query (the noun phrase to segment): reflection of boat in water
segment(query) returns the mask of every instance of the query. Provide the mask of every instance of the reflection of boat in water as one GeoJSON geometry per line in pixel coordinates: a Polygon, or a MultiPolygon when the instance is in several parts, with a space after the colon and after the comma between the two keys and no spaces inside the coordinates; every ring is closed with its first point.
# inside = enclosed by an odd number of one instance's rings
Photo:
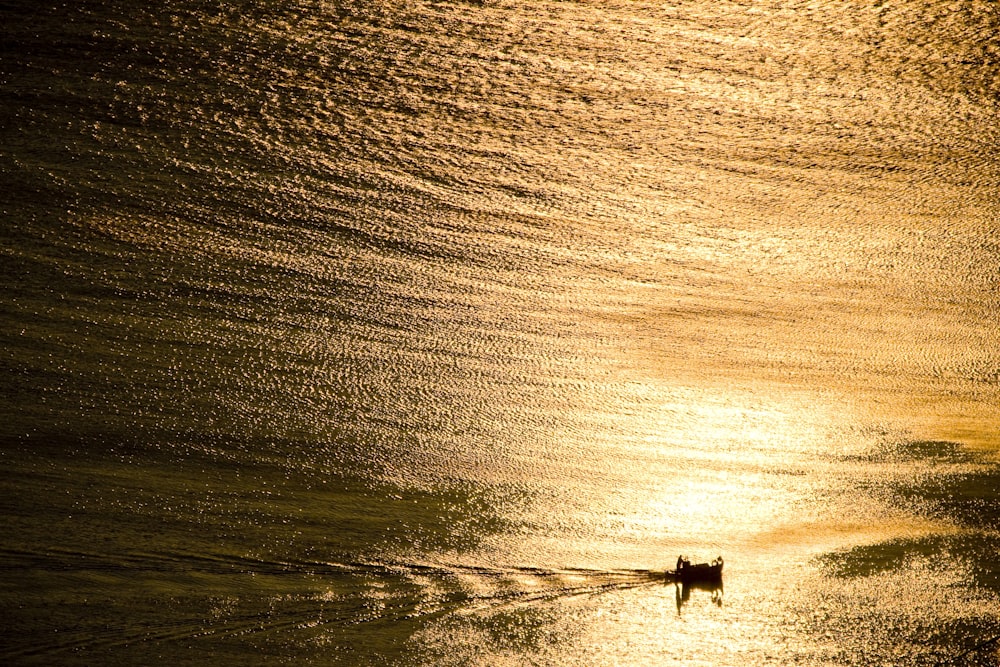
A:
{"type": "Polygon", "coordinates": [[[710,563],[704,563],[692,564],[687,558],[680,556],[677,561],[677,567],[675,573],[676,580],[682,583],[688,584],[695,583],[710,583],[721,582],[723,567],[723,560],[721,556],[717,558],[710,563]]]}
{"type": "Polygon", "coordinates": [[[676,602],[678,614],[680,614],[683,606],[689,602],[692,590],[698,590],[710,593],[712,604],[721,607],[723,598],[723,586],[721,580],[710,582],[676,583],[676,602]]]}

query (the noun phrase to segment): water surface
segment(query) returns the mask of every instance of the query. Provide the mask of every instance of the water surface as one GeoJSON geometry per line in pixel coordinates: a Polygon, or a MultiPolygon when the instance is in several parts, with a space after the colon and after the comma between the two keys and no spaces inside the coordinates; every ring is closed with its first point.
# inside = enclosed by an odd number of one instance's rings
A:
{"type": "Polygon", "coordinates": [[[184,2],[157,7],[120,2],[12,3],[5,11],[0,67],[4,298],[0,302],[2,521],[0,588],[6,629],[0,653],[8,664],[704,664],[998,664],[998,415],[1000,230],[997,203],[998,16],[992,3],[846,3],[330,2],[184,2]],[[723,590],[682,590],[659,576],[679,555],[727,558],[723,590]]]}

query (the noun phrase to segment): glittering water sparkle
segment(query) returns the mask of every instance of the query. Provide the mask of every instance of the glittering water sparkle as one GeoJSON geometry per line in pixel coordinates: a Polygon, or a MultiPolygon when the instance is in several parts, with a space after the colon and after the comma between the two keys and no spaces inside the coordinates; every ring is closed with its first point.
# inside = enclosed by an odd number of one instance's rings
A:
{"type": "Polygon", "coordinates": [[[705,664],[997,664],[997,466],[1000,234],[997,230],[998,16],[993,3],[687,2],[231,2],[184,1],[159,7],[123,2],[7,3],[0,54],[3,294],[0,401],[0,601],[7,613],[0,657],[10,664],[705,664]],[[697,560],[726,557],[723,586],[682,588],[661,576],[682,552],[697,560]]]}

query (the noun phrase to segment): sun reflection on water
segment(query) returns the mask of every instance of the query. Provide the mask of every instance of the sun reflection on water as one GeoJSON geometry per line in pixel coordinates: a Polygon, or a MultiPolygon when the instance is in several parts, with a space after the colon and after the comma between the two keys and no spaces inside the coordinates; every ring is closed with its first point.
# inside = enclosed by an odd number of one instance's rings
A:
{"type": "MultiPolygon", "coordinates": [[[[832,390],[812,391],[791,384],[705,378],[684,384],[633,375],[625,382],[620,369],[565,388],[566,424],[587,424],[590,428],[553,429],[545,466],[557,466],[552,492],[526,507],[515,542],[501,535],[469,558],[489,559],[501,551],[512,562],[605,569],[668,570],[681,552],[704,562],[720,554],[727,558],[724,588],[683,590],[665,582],[632,590],[594,591],[585,598],[552,596],[542,609],[529,605],[501,611],[487,605],[460,621],[454,619],[420,634],[431,655],[447,641],[466,664],[504,664],[504,642],[527,636],[540,664],[577,664],[582,655],[591,664],[755,665],[764,663],[863,664],[865,652],[861,630],[845,634],[844,623],[855,613],[872,634],[896,632],[854,605],[871,605],[902,625],[901,643],[915,641],[923,614],[939,620],[948,616],[933,595],[913,587],[921,579],[946,587],[959,574],[909,570],[885,582],[900,598],[870,594],[875,582],[858,580],[847,587],[817,566],[817,557],[865,545],[957,536],[961,532],[948,521],[893,502],[871,489],[890,488],[907,480],[967,469],[963,465],[890,454],[908,441],[909,434],[873,420],[867,406],[832,390]]],[[[964,618],[983,602],[977,597],[955,614],[964,618]]],[[[518,585],[524,592],[534,589],[529,577],[518,585]]]]}

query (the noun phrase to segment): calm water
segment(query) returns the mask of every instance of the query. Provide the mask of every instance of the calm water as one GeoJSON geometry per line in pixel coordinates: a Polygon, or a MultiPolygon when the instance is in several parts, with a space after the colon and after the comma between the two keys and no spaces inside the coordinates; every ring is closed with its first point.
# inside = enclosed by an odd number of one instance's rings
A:
{"type": "Polygon", "coordinates": [[[0,6],[0,245],[5,290],[0,298],[0,620],[0,658],[5,664],[128,665],[995,665],[1000,663],[1000,238],[1000,15],[994,2],[457,2],[326,1],[10,2],[0,6]],[[657,576],[683,553],[697,560],[726,557],[724,590],[681,590],[657,576]]]}

